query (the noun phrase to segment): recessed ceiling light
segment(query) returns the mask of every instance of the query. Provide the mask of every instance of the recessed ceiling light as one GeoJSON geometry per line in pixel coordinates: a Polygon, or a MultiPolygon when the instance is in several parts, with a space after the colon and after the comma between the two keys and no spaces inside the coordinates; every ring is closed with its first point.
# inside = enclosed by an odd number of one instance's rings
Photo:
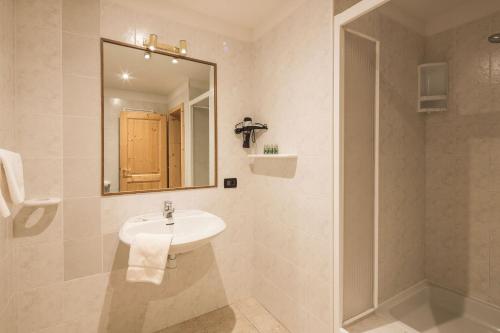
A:
{"type": "Polygon", "coordinates": [[[122,80],[126,81],[130,80],[131,77],[129,73],[127,72],[122,72],[120,76],[122,80]]]}

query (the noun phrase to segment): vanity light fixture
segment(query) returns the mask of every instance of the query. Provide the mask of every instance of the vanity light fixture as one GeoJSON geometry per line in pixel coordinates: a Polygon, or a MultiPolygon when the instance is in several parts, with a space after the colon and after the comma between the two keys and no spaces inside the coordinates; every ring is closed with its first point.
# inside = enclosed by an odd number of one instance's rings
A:
{"type": "Polygon", "coordinates": [[[182,55],[186,55],[187,53],[187,41],[185,40],[180,40],[179,44],[180,46],[179,45],[180,49],[180,52],[182,55]]]}
{"type": "Polygon", "coordinates": [[[159,43],[158,40],[158,36],[155,34],[150,34],[148,38],[143,42],[143,46],[150,50],[151,51],[159,50],[171,53],[173,53],[181,55],[187,55],[187,41],[185,40],[180,40],[179,42],[179,46],[174,46],[166,44],[159,43]]]}

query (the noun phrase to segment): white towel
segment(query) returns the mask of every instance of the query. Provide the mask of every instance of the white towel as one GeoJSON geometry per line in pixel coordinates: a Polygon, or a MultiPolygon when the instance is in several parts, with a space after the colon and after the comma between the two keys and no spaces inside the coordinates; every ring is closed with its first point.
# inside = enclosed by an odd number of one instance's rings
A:
{"type": "Polygon", "coordinates": [[[22,159],[20,154],[9,151],[8,150],[0,149],[0,161],[3,166],[5,173],[10,195],[12,200],[14,204],[22,204],[25,200],[25,194],[24,185],[23,168],[22,159]]]}
{"type": "Polygon", "coordinates": [[[160,285],[163,279],[165,267],[167,262],[169,249],[174,235],[168,234],[137,234],[132,243],[130,250],[127,274],[127,281],[132,282],[147,282],[160,285]]]}

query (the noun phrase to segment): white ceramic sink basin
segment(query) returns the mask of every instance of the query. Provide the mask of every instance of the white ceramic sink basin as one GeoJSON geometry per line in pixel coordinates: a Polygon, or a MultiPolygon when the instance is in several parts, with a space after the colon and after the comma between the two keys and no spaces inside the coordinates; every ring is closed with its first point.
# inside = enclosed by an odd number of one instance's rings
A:
{"type": "Polygon", "coordinates": [[[160,213],[145,214],[129,218],[121,228],[119,233],[119,237],[122,242],[129,245],[132,243],[136,235],[141,233],[160,234],[173,233],[174,237],[168,254],[177,254],[191,251],[207,243],[213,238],[225,230],[226,226],[222,219],[212,214],[198,210],[180,210],[173,214],[174,226],[166,226],[167,219],[160,213]]]}

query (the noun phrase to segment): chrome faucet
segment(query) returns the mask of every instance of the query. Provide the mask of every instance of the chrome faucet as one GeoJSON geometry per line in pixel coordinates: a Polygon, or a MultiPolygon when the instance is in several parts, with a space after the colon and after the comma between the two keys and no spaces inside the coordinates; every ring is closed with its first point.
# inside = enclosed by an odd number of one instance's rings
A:
{"type": "Polygon", "coordinates": [[[173,202],[171,201],[165,201],[164,204],[163,216],[167,219],[167,221],[166,225],[173,225],[174,223],[173,214],[175,211],[174,207],[173,206],[173,202]]]}

